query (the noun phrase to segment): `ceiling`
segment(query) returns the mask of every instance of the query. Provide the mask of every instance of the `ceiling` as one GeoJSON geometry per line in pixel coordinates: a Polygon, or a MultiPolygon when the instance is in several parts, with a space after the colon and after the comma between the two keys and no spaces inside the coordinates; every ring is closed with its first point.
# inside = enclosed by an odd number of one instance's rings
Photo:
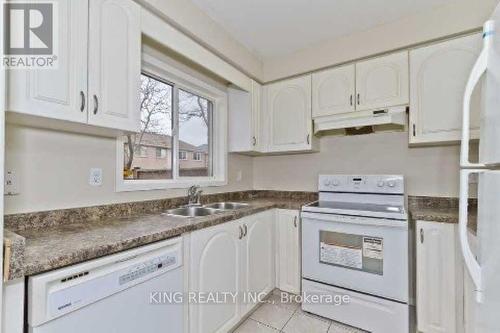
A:
{"type": "Polygon", "coordinates": [[[203,11],[261,59],[284,56],[318,43],[372,28],[378,25],[394,21],[406,16],[431,9],[435,7],[459,0],[191,0],[203,11]]]}

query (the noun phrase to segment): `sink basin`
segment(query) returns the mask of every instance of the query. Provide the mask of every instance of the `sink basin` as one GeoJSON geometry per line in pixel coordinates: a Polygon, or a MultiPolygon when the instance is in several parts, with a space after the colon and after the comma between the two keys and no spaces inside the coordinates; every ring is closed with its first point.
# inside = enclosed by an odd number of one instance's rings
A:
{"type": "Polygon", "coordinates": [[[178,208],[167,210],[166,214],[171,216],[190,217],[196,217],[207,216],[219,213],[221,212],[213,208],[201,207],[181,207],[183,208],[178,208]]]}
{"type": "Polygon", "coordinates": [[[247,207],[249,205],[245,203],[229,202],[218,202],[216,203],[208,204],[203,207],[205,207],[220,210],[235,210],[247,207]]]}

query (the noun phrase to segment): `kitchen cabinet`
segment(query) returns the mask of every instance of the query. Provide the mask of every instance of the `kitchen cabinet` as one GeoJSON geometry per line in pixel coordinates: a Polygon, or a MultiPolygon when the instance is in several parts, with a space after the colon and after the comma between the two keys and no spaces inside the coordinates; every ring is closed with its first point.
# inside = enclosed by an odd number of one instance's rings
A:
{"type": "MultiPolygon", "coordinates": [[[[237,220],[197,231],[192,233],[190,238],[189,283],[189,291],[205,293],[216,292],[231,292],[240,294],[250,292],[270,292],[274,287],[274,261],[273,246],[274,211],[267,211],[237,220]]],[[[223,304],[189,304],[190,331],[199,333],[220,332],[225,332],[229,330],[243,318],[251,309],[253,304],[248,304],[238,301],[234,302],[229,301],[223,304]]]]}
{"type": "Polygon", "coordinates": [[[277,242],[276,246],[277,250],[276,258],[277,262],[276,266],[277,270],[277,287],[281,290],[296,294],[299,294],[301,289],[300,286],[301,275],[300,262],[300,216],[298,211],[288,210],[278,210],[277,217],[276,236],[277,242]]]}
{"type": "Polygon", "coordinates": [[[312,114],[313,118],[324,116],[328,116],[352,112],[356,110],[354,101],[355,91],[355,64],[344,66],[326,70],[312,74],[312,114]]]}
{"type": "MultiPolygon", "coordinates": [[[[242,252],[244,255],[244,269],[242,273],[243,281],[243,291],[263,295],[267,294],[273,290],[275,285],[275,270],[274,231],[275,211],[267,211],[247,218],[243,220],[244,236],[244,251],[242,252]]],[[[251,310],[256,303],[253,299],[246,306],[245,312],[251,310]]]]}
{"type": "Polygon", "coordinates": [[[408,52],[404,51],[379,57],[356,63],[356,111],[375,110],[392,106],[404,105],[409,103],[409,83],[408,52]]]}
{"type": "Polygon", "coordinates": [[[416,251],[417,315],[418,331],[424,333],[446,332],[455,333],[461,325],[457,325],[457,320],[460,320],[463,309],[460,295],[462,288],[462,278],[463,270],[457,245],[457,225],[453,224],[424,221],[417,221],[416,225],[417,231],[417,238],[416,251]]]}
{"type": "MultiPolygon", "coordinates": [[[[410,51],[410,80],[411,84],[410,97],[410,133],[409,140],[411,144],[419,144],[457,142],[461,139],[463,99],[466,84],[473,66],[481,51],[482,42],[481,34],[473,34],[420,48],[410,51]]],[[[471,106],[471,138],[477,139],[479,134],[480,102],[481,89],[479,85],[473,96],[471,106]]]]}
{"type": "Polygon", "coordinates": [[[311,99],[311,75],[308,75],[282,81],[264,86],[264,93],[265,113],[267,118],[263,119],[266,125],[267,145],[266,152],[276,153],[285,152],[297,152],[314,151],[317,147],[317,140],[313,137],[312,128],[311,99]]]}
{"type": "Polygon", "coordinates": [[[238,153],[254,153],[264,152],[264,145],[261,132],[262,92],[262,86],[256,82],[252,80],[251,91],[244,91],[237,88],[229,87],[228,92],[229,116],[229,152],[238,153]]]}
{"type": "Polygon", "coordinates": [[[139,95],[141,63],[141,41],[140,6],[132,0],[109,0],[65,1],[57,0],[59,27],[57,31],[59,49],[57,69],[21,70],[10,71],[8,75],[8,91],[7,110],[14,114],[10,118],[18,122],[37,126],[85,131],[89,126],[75,127],[74,124],[83,124],[124,131],[136,131],[140,129],[139,95]],[[51,119],[52,123],[45,121],[51,119]],[[62,125],[57,121],[63,121],[62,125]]]}

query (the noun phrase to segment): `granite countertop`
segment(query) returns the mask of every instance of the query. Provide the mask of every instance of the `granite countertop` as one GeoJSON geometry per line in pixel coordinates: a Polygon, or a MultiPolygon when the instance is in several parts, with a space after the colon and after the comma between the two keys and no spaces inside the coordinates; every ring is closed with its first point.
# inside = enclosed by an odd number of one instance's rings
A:
{"type": "MultiPolygon", "coordinates": [[[[437,199],[435,198],[428,202],[423,196],[414,202],[409,203],[409,208],[410,218],[415,221],[424,221],[457,224],[459,223],[459,215],[458,198],[441,198],[437,199]]],[[[473,200],[469,202],[469,210],[468,227],[471,232],[476,233],[477,227],[477,202],[473,200]]]]}
{"type": "Polygon", "coordinates": [[[180,235],[184,233],[208,227],[240,218],[273,208],[298,209],[307,202],[308,198],[297,199],[291,198],[284,199],[274,198],[258,199],[245,201],[250,205],[240,210],[222,212],[215,215],[203,217],[189,218],[168,216],[158,212],[125,217],[116,217],[110,218],[59,224],[42,228],[28,228],[5,233],[8,239],[15,239],[25,248],[11,258],[11,274],[3,278],[7,280],[33,275],[129,249],[180,235]]]}

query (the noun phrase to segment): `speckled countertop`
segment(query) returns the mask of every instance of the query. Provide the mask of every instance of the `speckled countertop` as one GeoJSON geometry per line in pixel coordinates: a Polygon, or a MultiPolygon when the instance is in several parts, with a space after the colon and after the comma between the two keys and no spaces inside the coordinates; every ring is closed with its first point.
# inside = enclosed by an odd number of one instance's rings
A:
{"type": "Polygon", "coordinates": [[[41,228],[23,228],[10,234],[12,238],[20,238],[24,240],[24,251],[11,259],[14,271],[3,279],[10,280],[24,276],[29,276],[129,249],[180,235],[184,233],[204,228],[237,219],[266,210],[275,208],[292,209],[298,209],[311,198],[292,198],[258,198],[240,202],[247,202],[249,206],[239,210],[222,212],[212,216],[189,218],[168,216],[159,212],[123,217],[117,217],[58,224],[41,228]]]}

